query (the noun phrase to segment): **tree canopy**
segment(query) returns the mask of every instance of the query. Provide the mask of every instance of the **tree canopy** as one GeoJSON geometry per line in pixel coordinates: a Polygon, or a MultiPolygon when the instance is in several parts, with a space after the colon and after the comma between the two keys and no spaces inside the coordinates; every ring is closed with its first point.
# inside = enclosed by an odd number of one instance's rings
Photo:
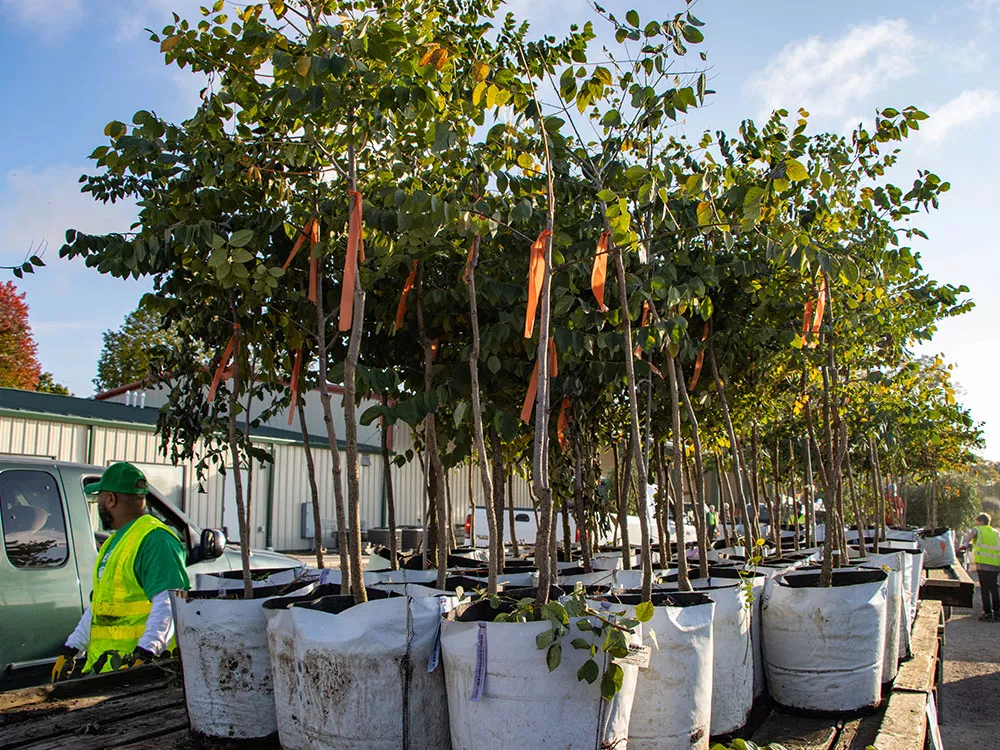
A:
{"type": "MultiPolygon", "coordinates": [[[[685,494],[701,507],[707,468],[733,469],[732,508],[753,530],[759,502],[768,501],[779,515],[783,482],[821,487],[829,520],[885,522],[883,488],[891,475],[918,477],[966,459],[981,435],[938,367],[913,356],[913,346],[931,337],[938,320],[970,309],[965,289],[928,278],[911,243],[925,235],[912,221],[937,206],[950,184],[923,170],[904,188],[886,179],[904,141],[928,116],[914,106],[882,108],[849,135],[810,132],[808,111],[777,111],[761,125],[746,119],[735,134],[707,131],[697,143],[675,136],[672,123],[711,96],[704,67],[703,25],[686,2],[674,14],[643,21],[634,10],[620,17],[595,5],[593,17],[557,36],[539,36],[495,0],[300,0],[238,6],[232,18],[221,0],[195,21],[179,18],[152,37],[170,64],[209,76],[200,107],[181,123],[169,123],[148,110],[108,124],[83,189],[102,201],[136,199],[140,215],[133,232],[94,236],[70,230],[61,253],[115,276],[152,276],[155,290],[144,301],[183,342],[210,353],[212,366],[184,368],[166,415],[198,434],[224,416],[235,453],[239,400],[264,382],[290,404],[305,383],[341,380],[345,385],[347,499],[337,516],[354,553],[359,544],[355,412],[359,392],[376,391],[387,399],[359,419],[402,420],[418,429],[437,512],[439,555],[447,550],[441,477],[445,466],[476,459],[489,498],[488,460],[530,476],[539,517],[540,612],[556,551],[552,509],[589,508],[581,526],[596,530],[615,510],[597,491],[594,463],[612,445],[624,448],[617,513],[627,509],[631,483],[643,506],[648,481],[662,488],[654,518],[640,512],[645,594],[651,574],[650,522],[664,529],[671,510],[682,535],[685,494]],[[844,494],[854,466],[872,475],[871,492],[844,494]],[[615,45],[598,45],[595,23],[612,29],[615,45]]],[[[707,543],[696,509],[699,547],[707,543]]]]}

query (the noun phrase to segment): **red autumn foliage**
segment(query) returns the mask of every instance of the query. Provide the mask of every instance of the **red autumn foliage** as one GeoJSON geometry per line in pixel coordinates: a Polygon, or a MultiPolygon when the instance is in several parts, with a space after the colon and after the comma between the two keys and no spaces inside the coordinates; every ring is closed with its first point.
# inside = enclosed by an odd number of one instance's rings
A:
{"type": "Polygon", "coordinates": [[[36,390],[41,372],[41,368],[37,358],[37,348],[28,321],[28,309],[23,292],[19,294],[13,282],[0,283],[0,387],[36,390]]]}

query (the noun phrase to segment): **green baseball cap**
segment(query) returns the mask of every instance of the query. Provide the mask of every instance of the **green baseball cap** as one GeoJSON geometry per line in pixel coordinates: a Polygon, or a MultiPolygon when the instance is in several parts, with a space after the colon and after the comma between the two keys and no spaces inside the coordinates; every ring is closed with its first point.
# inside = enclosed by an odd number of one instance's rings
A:
{"type": "Polygon", "coordinates": [[[125,462],[111,464],[103,473],[100,480],[83,485],[85,494],[95,496],[102,491],[130,494],[144,495],[148,493],[148,483],[142,472],[132,464],[125,462]]]}

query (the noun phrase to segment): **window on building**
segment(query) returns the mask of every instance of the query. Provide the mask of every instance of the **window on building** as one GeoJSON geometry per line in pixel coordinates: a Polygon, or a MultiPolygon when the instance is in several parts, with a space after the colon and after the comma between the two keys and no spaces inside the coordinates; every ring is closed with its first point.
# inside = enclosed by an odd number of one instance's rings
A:
{"type": "Polygon", "coordinates": [[[0,473],[0,524],[3,532],[6,556],[12,565],[21,568],[48,568],[61,566],[68,558],[68,541],[62,500],[54,477],[46,472],[34,470],[11,470],[0,473]]]}

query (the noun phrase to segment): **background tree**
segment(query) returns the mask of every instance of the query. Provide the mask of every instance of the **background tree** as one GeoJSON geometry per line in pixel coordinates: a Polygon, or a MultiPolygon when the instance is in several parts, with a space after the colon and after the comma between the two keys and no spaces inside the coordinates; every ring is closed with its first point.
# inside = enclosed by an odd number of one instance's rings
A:
{"type": "Polygon", "coordinates": [[[37,347],[32,334],[28,320],[28,307],[25,301],[26,293],[19,293],[13,282],[9,281],[0,285],[0,387],[35,390],[38,384],[41,373],[41,368],[37,358],[37,347]]]}
{"type": "Polygon", "coordinates": [[[39,392],[43,392],[67,396],[73,395],[66,386],[55,382],[53,374],[47,371],[41,374],[35,390],[39,392]]]}
{"type": "Polygon", "coordinates": [[[98,390],[107,390],[150,377],[157,347],[176,348],[180,342],[178,334],[165,325],[161,314],[141,305],[127,316],[122,326],[116,330],[106,330],[103,335],[104,344],[98,362],[97,375],[92,382],[98,390]]]}

